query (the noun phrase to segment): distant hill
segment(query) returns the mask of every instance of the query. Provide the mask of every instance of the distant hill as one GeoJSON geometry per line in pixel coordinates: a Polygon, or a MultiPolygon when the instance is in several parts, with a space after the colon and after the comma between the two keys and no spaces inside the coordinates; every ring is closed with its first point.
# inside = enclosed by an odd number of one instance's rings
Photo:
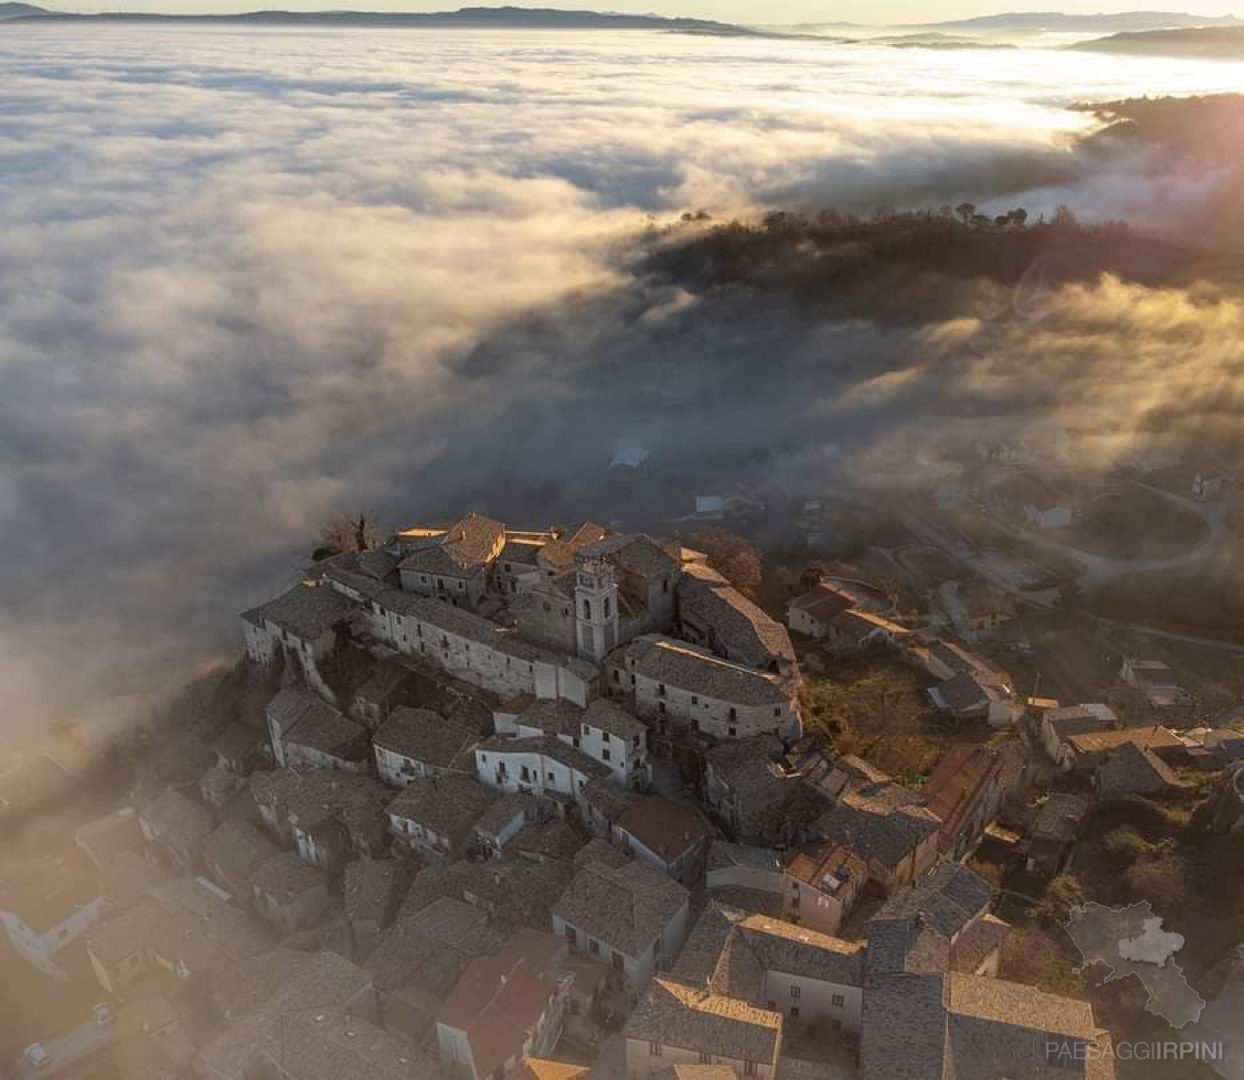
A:
{"type": "Polygon", "coordinates": [[[49,14],[45,9],[32,5],[16,2],[0,2],[0,20],[45,16],[49,14]]]}
{"type": "Polygon", "coordinates": [[[1219,25],[1242,25],[1234,16],[1208,17],[1185,13],[1154,11],[1133,11],[1129,12],[1080,15],[1057,12],[1032,12],[1006,13],[932,24],[928,28],[943,31],[990,33],[1112,33],[1173,29],[1219,25]]]}
{"type": "Polygon", "coordinates": [[[1231,25],[1117,34],[1104,38],[1078,43],[1069,47],[1076,50],[1141,55],[1227,59],[1244,59],[1244,25],[1231,25]]]}
{"type": "Polygon", "coordinates": [[[965,34],[975,36],[1022,36],[1046,33],[1115,34],[1119,33],[1215,26],[1240,26],[1244,24],[1233,16],[1213,17],[1162,11],[1134,11],[1128,12],[1080,15],[1058,12],[1011,12],[943,22],[873,27],[841,22],[796,24],[783,29],[803,33],[840,33],[855,34],[861,31],[883,31],[895,34],[914,32],[938,32],[953,35],[965,34]]]}
{"type": "Polygon", "coordinates": [[[180,15],[118,12],[91,14],[56,13],[18,3],[0,4],[0,8],[29,8],[23,12],[7,17],[12,20],[38,16],[41,20],[111,22],[220,22],[271,25],[334,25],[341,26],[584,29],[637,29],[734,36],[771,36],[755,30],[710,20],[519,7],[473,7],[444,12],[418,13],[347,11],[304,12],[272,10],[220,15],[180,15]]]}

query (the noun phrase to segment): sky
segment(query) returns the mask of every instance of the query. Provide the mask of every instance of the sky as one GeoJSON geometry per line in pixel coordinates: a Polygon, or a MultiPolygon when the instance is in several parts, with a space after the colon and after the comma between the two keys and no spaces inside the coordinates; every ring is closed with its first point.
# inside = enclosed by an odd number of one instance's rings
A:
{"type": "MultiPolygon", "coordinates": [[[[886,0],[865,4],[825,3],[814,0],[669,0],[657,5],[653,0],[614,0],[603,6],[572,0],[533,1],[519,6],[598,10],[704,18],[746,24],[853,22],[863,24],[903,24],[962,19],[1008,11],[1049,10],[1088,14],[1106,11],[1157,10],[1216,16],[1234,14],[1237,0],[1163,0],[1130,6],[1105,4],[1098,0],[1062,0],[1034,5],[999,6],[995,0],[886,0]]],[[[358,0],[342,6],[313,0],[284,0],[280,3],[256,4],[241,0],[39,0],[44,6],[58,10],[91,12],[125,10],[176,13],[219,13],[256,10],[266,7],[294,10],[350,9],[376,11],[444,11],[475,4],[432,0],[358,0]]],[[[492,3],[481,6],[502,6],[492,3]]]]}
{"type": "Polygon", "coordinates": [[[645,257],[700,209],[717,221],[778,208],[936,207],[969,199],[991,214],[1023,204],[1034,218],[1067,202],[1085,216],[1120,216],[1167,227],[1238,186],[1236,172],[1187,174],[1162,158],[1082,152],[1078,142],[1095,120],[1066,106],[1148,92],[1191,93],[1239,86],[1240,65],[1014,51],[962,54],[647,33],[286,31],[237,28],[31,25],[0,30],[0,386],[0,670],[9,730],[41,730],[53,719],[121,716],[144,687],[200,659],[237,654],[239,613],[292,584],[321,524],[336,511],[366,512],[393,528],[478,508],[525,523],[617,513],[597,496],[613,453],[636,444],[712,483],[743,454],[783,452],[781,471],[795,490],[818,490],[841,470],[878,479],[907,474],[920,446],[993,422],[1122,424],[1154,407],[1159,385],[1193,425],[1243,388],[1244,306],[1211,286],[1186,294],[1109,281],[1043,289],[1038,306],[987,289],[942,321],[893,325],[869,316],[811,323],[772,303],[724,303],[644,272],[645,257]]]}

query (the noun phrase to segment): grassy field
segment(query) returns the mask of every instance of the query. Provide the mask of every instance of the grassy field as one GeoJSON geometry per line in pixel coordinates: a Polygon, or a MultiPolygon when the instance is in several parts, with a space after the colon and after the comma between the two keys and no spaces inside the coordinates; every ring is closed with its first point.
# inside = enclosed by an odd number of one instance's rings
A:
{"type": "Polygon", "coordinates": [[[915,783],[927,775],[947,748],[959,742],[985,742],[996,736],[980,723],[958,723],[933,708],[924,692],[933,681],[884,650],[832,661],[805,642],[799,647],[805,683],[801,698],[807,732],[842,751],[858,754],[903,782],[915,783]]]}
{"type": "Polygon", "coordinates": [[[1184,552],[1202,540],[1207,530],[1205,522],[1195,513],[1143,488],[1129,485],[1118,492],[1090,502],[1066,539],[1070,543],[1090,553],[1119,559],[1168,558],[1184,552]]]}

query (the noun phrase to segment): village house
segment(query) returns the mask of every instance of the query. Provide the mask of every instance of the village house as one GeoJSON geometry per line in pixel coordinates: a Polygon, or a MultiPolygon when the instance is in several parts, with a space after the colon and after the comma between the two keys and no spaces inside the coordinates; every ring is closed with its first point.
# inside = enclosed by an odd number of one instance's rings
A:
{"type": "Polygon", "coordinates": [[[1044,710],[1040,722],[1040,734],[1045,751],[1052,761],[1064,768],[1070,767],[1068,740],[1071,736],[1109,731],[1117,726],[1115,714],[1104,704],[1083,704],[1073,706],[1044,710]]]}
{"type": "Polygon", "coordinates": [[[139,812],[140,826],[149,846],[149,850],[158,860],[175,867],[184,873],[193,873],[199,865],[204,842],[215,826],[213,816],[208,809],[170,786],[139,812]]]}
{"type": "Polygon", "coordinates": [[[381,780],[393,787],[403,787],[415,778],[450,774],[473,775],[475,771],[474,747],[478,740],[476,734],[467,727],[432,710],[400,706],[395,708],[372,737],[376,767],[381,780]]]}
{"type": "Polygon", "coordinates": [[[1008,795],[1007,784],[1006,754],[1002,749],[985,745],[961,744],[952,748],[941,758],[921,790],[925,806],[940,820],[939,849],[942,855],[957,861],[973,851],[979,844],[986,830],[998,817],[1004,798],[1008,795]]]}
{"type": "Polygon", "coordinates": [[[788,819],[783,810],[785,803],[800,782],[798,776],[787,775],[780,765],[785,743],[778,736],[770,733],[723,743],[708,750],[704,756],[703,799],[737,838],[751,842],[779,842],[783,837],[788,819]]]}
{"type": "Polygon", "coordinates": [[[111,995],[121,995],[138,978],[151,969],[146,951],[150,927],[160,911],[155,901],[150,899],[89,928],[85,938],[87,956],[96,980],[104,991],[111,995]]]}
{"type": "Polygon", "coordinates": [[[344,870],[341,891],[346,919],[349,924],[354,957],[364,957],[371,952],[383,931],[390,925],[409,886],[411,873],[410,860],[393,858],[377,859],[363,857],[350,862],[344,870]]]}
{"type": "Polygon", "coordinates": [[[389,840],[387,809],[394,796],[392,790],[371,777],[330,770],[302,768],[255,773],[250,780],[251,793],[264,824],[282,841],[292,842],[305,862],[334,873],[357,856],[383,856],[389,840]]]}
{"type": "Polygon", "coordinates": [[[395,708],[402,704],[410,672],[398,662],[382,661],[376,665],[370,677],[355,690],[353,700],[350,706],[350,715],[369,730],[374,732],[383,725],[395,708]]]}
{"type": "Polygon", "coordinates": [[[57,961],[58,955],[112,911],[112,902],[105,894],[100,876],[86,856],[75,847],[67,847],[62,853],[44,856],[23,865],[7,865],[0,880],[0,923],[14,952],[46,975],[62,980],[68,977],[57,961]]]}
{"type": "Polygon", "coordinates": [[[249,658],[258,663],[268,663],[282,655],[295,657],[305,681],[327,699],[331,699],[331,691],[320,675],[318,664],[336,650],[338,633],[342,631],[353,609],[350,599],[326,584],[304,581],[280,596],[242,615],[246,651],[249,658]]]}
{"type": "Polygon", "coordinates": [[[542,820],[542,803],[535,795],[519,792],[508,792],[498,797],[484,814],[479,817],[473,827],[478,847],[490,858],[500,858],[508,846],[529,824],[542,820]]]}
{"type": "Polygon", "coordinates": [[[708,896],[748,896],[754,910],[770,908],[779,909],[788,886],[782,853],[770,848],[715,839],[709,844],[705,865],[704,887],[708,896]]]}
{"type": "Polygon", "coordinates": [[[251,900],[253,879],[257,870],[277,856],[281,850],[253,825],[243,818],[231,818],[222,823],[205,839],[203,851],[203,863],[210,877],[240,904],[247,905],[251,900]]]}
{"type": "Polygon", "coordinates": [[[553,931],[579,950],[611,966],[616,978],[635,996],[661,966],[671,961],[685,938],[688,927],[690,896],[685,888],[660,871],[633,860],[616,868],[597,862],[580,867],[553,908],[553,931]]]}
{"type": "Polygon", "coordinates": [[[578,831],[564,819],[555,817],[529,824],[520,830],[512,840],[511,851],[517,858],[539,863],[552,862],[571,863],[585,842],[578,831]]]}
{"type": "Polygon", "coordinates": [[[1142,795],[1164,795],[1181,789],[1184,785],[1169,766],[1150,747],[1134,741],[1128,741],[1121,744],[1098,765],[1094,778],[1094,786],[1102,802],[1142,795]]]}
{"type": "Polygon", "coordinates": [[[579,808],[589,829],[594,836],[609,840],[613,834],[613,828],[631,806],[641,797],[639,793],[617,787],[609,778],[597,777],[588,781],[579,794],[579,808]]]}
{"type": "Polygon", "coordinates": [[[974,580],[960,587],[958,596],[968,631],[978,639],[992,638],[997,635],[1016,619],[1016,607],[1014,601],[1000,589],[984,581],[974,580]]]}
{"type": "Polygon", "coordinates": [[[639,789],[647,786],[649,773],[646,725],[612,702],[601,698],[594,699],[585,710],[565,701],[550,701],[523,696],[504,703],[494,711],[494,728],[497,735],[524,738],[554,736],[608,768],[618,785],[639,789]]]}
{"type": "Polygon", "coordinates": [[[383,1027],[414,1047],[420,1045],[432,1029],[437,1011],[452,991],[471,961],[492,954],[503,945],[508,935],[481,910],[461,900],[441,896],[411,914],[400,914],[363,964],[378,993],[383,1027]]]}
{"type": "Polygon", "coordinates": [[[881,615],[856,608],[852,608],[842,612],[830,620],[825,630],[823,648],[829,656],[840,658],[855,655],[875,646],[891,646],[904,642],[911,634],[910,630],[898,623],[881,615]]]}
{"type": "Polygon", "coordinates": [[[257,955],[239,965],[219,986],[233,992],[219,995],[234,1006],[224,1027],[214,1030],[195,1058],[195,1074],[203,1080],[247,1080],[254,1077],[277,1076],[311,1080],[329,1080],[333,1077],[364,1076],[380,1080],[421,1080],[429,1074],[419,1069],[412,1048],[379,1027],[375,990],[368,972],[333,952],[301,953],[277,949],[257,955]]]}
{"type": "Polygon", "coordinates": [[[493,563],[505,545],[505,526],[500,522],[472,512],[439,535],[416,536],[413,531],[398,535],[404,556],[399,567],[401,586],[404,591],[445,601],[456,607],[476,609],[484,597],[493,563]]]}
{"type": "Polygon", "coordinates": [[[802,731],[794,679],[757,670],[721,659],[708,651],[671,638],[643,636],[610,655],[606,662],[606,681],[611,695],[623,699],[640,717],[654,721],[661,727],[670,723],[722,739],[736,739],[769,732],[784,738],[797,738],[802,731]]]}
{"type": "Polygon", "coordinates": [[[453,991],[436,1013],[436,1025],[441,1064],[450,1075],[475,1080],[493,1080],[516,1073],[531,1058],[550,1054],[558,1043],[567,1011],[573,975],[563,966],[569,951],[566,941],[549,933],[520,928],[495,953],[470,961],[453,991]]]}
{"type": "Polygon", "coordinates": [[[264,942],[243,912],[226,901],[214,887],[187,877],[178,879],[159,889],[156,894],[157,912],[149,924],[144,948],[153,968],[170,972],[180,980],[208,979],[221,970],[259,952],[264,942]]]}
{"type": "Polygon", "coordinates": [[[703,564],[691,563],[685,567],[677,588],[678,622],[680,636],[690,643],[704,647],[725,659],[751,667],[789,675],[795,671],[795,654],[787,630],[744,596],[716,571],[703,564]]]}
{"type": "Polygon", "coordinates": [[[439,777],[422,777],[412,780],[388,808],[388,814],[395,837],[412,851],[429,858],[442,858],[456,856],[464,851],[473,837],[473,828],[476,822],[496,801],[496,793],[472,776],[447,774],[439,777]]]}
{"type": "Polygon", "coordinates": [[[1052,877],[1060,872],[1069,856],[1077,831],[1090,810],[1090,803],[1076,796],[1062,793],[1050,794],[1037,813],[1025,843],[1026,865],[1029,872],[1037,872],[1052,877]]]}
{"type": "Polygon", "coordinates": [[[648,795],[636,801],[622,816],[613,828],[613,840],[640,862],[660,870],[689,889],[696,885],[703,871],[703,861],[708,846],[709,832],[700,814],[688,805],[674,802],[659,795],[648,795]]]}
{"type": "Polygon", "coordinates": [[[295,852],[281,852],[257,868],[252,875],[252,895],[255,908],[263,917],[286,934],[314,926],[331,902],[327,879],[320,870],[302,861],[295,852]]]}
{"type": "Polygon", "coordinates": [[[1063,768],[1074,773],[1089,774],[1100,766],[1121,747],[1131,744],[1154,753],[1161,758],[1177,761],[1184,758],[1186,749],[1182,741],[1169,729],[1155,725],[1150,727],[1076,734],[1066,737],[1063,768]]]}
{"type": "Polygon", "coordinates": [[[832,842],[810,841],[789,850],[784,859],[785,883],[782,892],[781,917],[789,922],[824,934],[836,935],[845,923],[869,879],[869,866],[865,860],[848,848],[832,842]]]}
{"type": "Polygon", "coordinates": [[[531,793],[551,801],[560,813],[581,800],[586,784],[595,779],[613,784],[611,769],[555,736],[544,735],[524,738],[491,737],[479,743],[475,750],[477,775],[484,784],[501,791],[531,793]]]}
{"type": "Polygon", "coordinates": [[[941,821],[921,804],[921,796],[897,783],[891,777],[853,755],[843,755],[834,762],[831,772],[818,785],[818,790],[829,806],[809,827],[809,838],[825,840],[849,850],[867,864],[869,878],[887,892],[912,882],[933,865],[937,858],[941,821]]]}
{"type": "Polygon", "coordinates": [[[85,854],[98,873],[106,874],[119,855],[128,852],[142,852],[146,843],[137,812],[131,807],[125,807],[74,829],[74,841],[79,850],[85,854]]]}
{"type": "Polygon", "coordinates": [[[1154,708],[1168,708],[1187,703],[1191,696],[1177,681],[1171,668],[1165,662],[1130,658],[1125,660],[1120,670],[1120,678],[1123,682],[1140,690],[1144,695],[1149,705],[1154,708]]]}
{"type": "Polygon", "coordinates": [[[817,640],[822,640],[828,636],[830,623],[841,614],[858,606],[856,597],[846,590],[828,582],[822,582],[805,593],[787,603],[787,619],[790,629],[817,640]]]}
{"type": "Polygon", "coordinates": [[[926,645],[910,645],[907,652],[913,662],[941,681],[926,692],[936,708],[950,713],[959,720],[984,720],[994,727],[1006,727],[1014,723],[1021,710],[1017,703],[1012,681],[1009,675],[985,659],[954,643],[939,641],[926,645]]]}
{"type": "Polygon", "coordinates": [[[279,692],[266,708],[266,713],[273,757],[279,767],[311,766],[360,773],[368,769],[368,734],[365,728],[348,719],[335,708],[308,691],[298,687],[287,687],[279,692]]]}

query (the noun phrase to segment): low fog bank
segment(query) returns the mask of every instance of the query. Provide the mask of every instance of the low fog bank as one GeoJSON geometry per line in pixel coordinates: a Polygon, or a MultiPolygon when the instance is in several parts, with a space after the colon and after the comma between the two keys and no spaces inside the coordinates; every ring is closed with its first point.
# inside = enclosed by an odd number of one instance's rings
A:
{"type": "MultiPolygon", "coordinates": [[[[898,56],[885,74],[866,58],[803,43],[688,41],[645,35],[394,36],[104,30],[93,36],[63,28],[0,37],[0,229],[0,526],[8,552],[0,582],[0,680],[15,731],[38,732],[57,719],[129,719],[144,695],[201,659],[237,649],[236,612],[291,584],[322,522],[334,511],[364,512],[392,527],[480,508],[529,524],[587,515],[658,528],[703,484],[781,468],[793,489],[847,480],[880,489],[910,480],[914,457],[949,434],[1059,424],[1143,428],[1216,443],[1240,403],[1241,308],[1232,264],[1188,243],[1214,237],[1203,203],[1208,181],[1180,152],[1147,137],[1084,138],[1113,123],[1063,106],[1118,97],[1136,71],[1072,57],[1057,89],[1029,61],[898,56]],[[988,222],[941,241],[771,228],[765,211],[870,213],[882,204],[939,211],[967,200],[988,222]],[[677,465],[667,488],[626,500],[604,482],[613,452],[636,444],[677,465]],[[1134,233],[1069,226],[1045,247],[1036,222],[1066,202],[1087,222],[1128,219],[1134,233]],[[988,221],[1022,204],[1027,223],[995,231],[988,221]],[[729,267],[710,252],[723,236],[741,241],[729,267]]],[[[1216,71],[1188,66],[1168,76],[1181,86],[1215,90],[1216,71]]]]}

